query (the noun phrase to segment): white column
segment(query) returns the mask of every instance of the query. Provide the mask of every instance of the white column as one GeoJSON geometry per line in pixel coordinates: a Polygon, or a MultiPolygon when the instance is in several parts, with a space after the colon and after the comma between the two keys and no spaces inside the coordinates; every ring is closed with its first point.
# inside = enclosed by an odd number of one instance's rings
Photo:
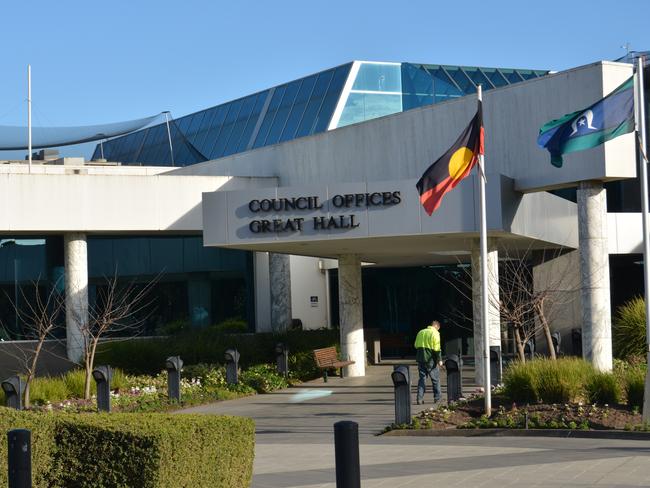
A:
{"type": "Polygon", "coordinates": [[[290,256],[285,254],[269,253],[270,296],[271,308],[271,327],[273,332],[279,332],[287,330],[291,324],[292,319],[291,298],[290,256]]]}
{"type": "Polygon", "coordinates": [[[580,260],[582,311],[582,335],[583,357],[601,371],[610,371],[612,367],[611,315],[609,261],[607,235],[607,221],[606,192],[601,181],[582,181],[579,186],[577,193],[580,260]]]}
{"type": "MultiPolygon", "coordinates": [[[[475,380],[477,385],[484,385],[483,344],[483,330],[481,318],[481,279],[480,250],[478,240],[473,247],[471,258],[472,280],[473,324],[474,340],[475,380]]],[[[499,307],[498,252],[493,244],[488,241],[488,302],[489,340],[490,346],[501,346],[500,315],[499,307]]]]}
{"type": "Polygon", "coordinates": [[[339,314],[341,354],[342,359],[354,361],[354,364],[346,368],[345,374],[350,377],[365,376],[365,363],[366,359],[364,343],[362,292],[362,286],[361,265],[359,257],[355,255],[344,255],[339,257],[338,263],[339,314]]]}
{"type": "Polygon", "coordinates": [[[82,331],[88,324],[88,268],[86,235],[82,233],[66,233],[64,238],[65,282],[66,304],[66,342],[68,359],[78,363],[83,359],[84,343],[82,331]]]}

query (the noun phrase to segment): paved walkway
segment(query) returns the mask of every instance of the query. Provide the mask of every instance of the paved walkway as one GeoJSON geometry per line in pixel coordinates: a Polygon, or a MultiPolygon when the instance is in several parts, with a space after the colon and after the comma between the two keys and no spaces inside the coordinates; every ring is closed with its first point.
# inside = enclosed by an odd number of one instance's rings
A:
{"type": "Polygon", "coordinates": [[[333,424],[339,420],[353,420],[359,423],[363,487],[419,487],[442,486],[500,487],[504,486],[549,487],[631,487],[650,486],[650,442],[580,439],[483,437],[477,438],[393,437],[375,435],[394,419],[393,393],[390,377],[391,366],[369,367],[367,376],[363,378],[330,378],[327,384],[320,380],[278,392],[192,408],[184,411],[249,416],[255,420],[257,428],[253,488],[335,487],[333,436],[333,424]]]}

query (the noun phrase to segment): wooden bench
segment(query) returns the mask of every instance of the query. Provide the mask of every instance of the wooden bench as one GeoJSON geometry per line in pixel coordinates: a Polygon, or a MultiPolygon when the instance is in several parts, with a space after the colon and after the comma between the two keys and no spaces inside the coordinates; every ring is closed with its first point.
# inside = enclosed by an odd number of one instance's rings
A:
{"type": "Polygon", "coordinates": [[[317,349],[313,351],[314,357],[317,367],[323,371],[324,382],[327,382],[327,370],[334,368],[340,368],[340,377],[344,378],[343,367],[354,364],[354,361],[341,361],[339,358],[335,347],[329,347],[327,348],[317,349]]]}

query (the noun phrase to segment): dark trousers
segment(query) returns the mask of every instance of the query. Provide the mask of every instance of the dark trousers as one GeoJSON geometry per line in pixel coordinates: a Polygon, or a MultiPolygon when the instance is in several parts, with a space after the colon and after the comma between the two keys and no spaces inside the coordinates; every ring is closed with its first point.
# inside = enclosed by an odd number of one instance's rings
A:
{"type": "Polygon", "coordinates": [[[440,401],[441,399],[440,376],[439,369],[433,360],[426,363],[418,362],[418,373],[419,377],[418,381],[417,398],[418,401],[423,401],[427,376],[431,380],[434,398],[434,401],[440,401]]]}

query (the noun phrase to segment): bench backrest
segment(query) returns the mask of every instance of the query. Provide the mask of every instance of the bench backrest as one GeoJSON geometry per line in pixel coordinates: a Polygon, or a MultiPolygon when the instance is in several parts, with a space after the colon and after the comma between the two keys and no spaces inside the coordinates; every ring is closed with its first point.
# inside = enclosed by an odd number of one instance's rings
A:
{"type": "Polygon", "coordinates": [[[317,349],[313,351],[316,364],[320,367],[329,365],[338,361],[338,357],[337,352],[335,347],[329,347],[327,348],[317,349]]]}

